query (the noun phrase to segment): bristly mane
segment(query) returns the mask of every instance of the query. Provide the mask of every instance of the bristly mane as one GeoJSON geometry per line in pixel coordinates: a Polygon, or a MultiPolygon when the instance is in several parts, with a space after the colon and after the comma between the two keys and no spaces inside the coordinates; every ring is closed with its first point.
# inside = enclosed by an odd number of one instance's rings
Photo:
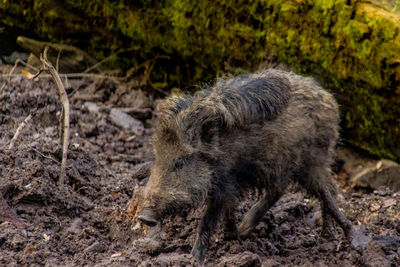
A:
{"type": "Polygon", "coordinates": [[[216,102],[221,105],[222,109],[218,112],[227,126],[233,126],[242,125],[254,122],[274,119],[286,106],[290,97],[290,85],[288,79],[282,77],[274,76],[257,77],[253,78],[249,75],[243,75],[232,79],[226,80],[219,80],[216,85],[214,91],[209,97],[217,100],[216,102]]]}
{"type": "Polygon", "coordinates": [[[219,79],[214,87],[204,89],[195,95],[173,96],[166,101],[160,124],[161,128],[176,127],[176,131],[181,133],[180,136],[187,136],[186,140],[193,140],[193,137],[200,134],[206,128],[207,131],[213,130],[211,125],[218,125],[218,128],[226,128],[239,127],[268,120],[272,120],[286,107],[290,97],[290,86],[289,82],[286,78],[271,74],[263,76],[258,76],[244,75],[230,79],[219,79]]]}

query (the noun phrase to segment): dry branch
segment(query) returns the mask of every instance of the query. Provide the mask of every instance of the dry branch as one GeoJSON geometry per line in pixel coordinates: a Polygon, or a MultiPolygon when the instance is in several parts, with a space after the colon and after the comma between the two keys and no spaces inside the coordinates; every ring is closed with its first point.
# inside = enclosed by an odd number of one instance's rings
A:
{"type": "MultiPolygon", "coordinates": [[[[60,74],[58,75],[62,78],[83,78],[102,79],[108,79],[118,81],[124,81],[128,78],[124,77],[122,77],[107,75],[102,74],[86,73],[68,73],[66,74],[60,74]]],[[[21,74],[0,74],[0,78],[9,78],[13,77],[24,76],[21,74]]],[[[53,77],[50,75],[41,75],[41,77],[45,77],[45,78],[49,77],[53,77]]]]}
{"type": "Polygon", "coordinates": [[[59,184],[64,184],[67,156],[69,141],[69,117],[70,111],[69,102],[67,94],[60,77],[58,73],[49,60],[48,62],[47,55],[48,47],[45,47],[43,54],[40,57],[40,59],[43,64],[43,68],[45,71],[49,71],[56,84],[59,91],[60,100],[61,100],[63,108],[63,143],[62,158],[60,174],[59,184]]]}
{"type": "Polygon", "coordinates": [[[20,124],[17,128],[15,133],[13,137],[10,142],[8,149],[12,149],[14,146],[15,142],[19,136],[21,132],[21,131],[29,121],[32,117],[32,116],[30,113],[20,124]]]}
{"type": "Polygon", "coordinates": [[[31,69],[37,71],[37,68],[29,64],[18,58],[15,62],[13,67],[10,72],[8,76],[9,78],[9,82],[11,82],[11,78],[13,73],[18,65],[18,64],[22,64],[22,65],[31,69]]]}

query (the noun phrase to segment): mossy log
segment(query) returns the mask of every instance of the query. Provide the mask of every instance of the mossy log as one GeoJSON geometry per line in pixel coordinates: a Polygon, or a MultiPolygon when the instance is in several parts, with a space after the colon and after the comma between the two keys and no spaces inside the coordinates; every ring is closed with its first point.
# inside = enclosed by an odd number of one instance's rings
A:
{"type": "Polygon", "coordinates": [[[226,66],[239,67],[247,71],[253,70],[271,59],[288,65],[297,72],[318,77],[324,86],[334,91],[342,107],[343,137],[351,143],[375,155],[400,161],[400,16],[397,10],[399,0],[306,0],[202,1],[169,0],[165,1],[102,1],[98,0],[84,1],[30,0],[24,1],[7,0],[0,1],[1,25],[11,28],[23,29],[32,36],[48,41],[76,45],[99,60],[111,55],[109,62],[112,66],[131,69],[130,73],[141,72],[146,74],[155,86],[171,85],[186,86],[200,80],[207,81],[224,72],[226,66]]]}
{"type": "Polygon", "coordinates": [[[73,46],[66,45],[47,42],[43,42],[34,40],[23,36],[19,36],[16,41],[18,45],[25,49],[28,52],[32,53],[36,59],[36,61],[39,61],[41,67],[42,63],[39,59],[46,46],[48,49],[48,61],[52,63],[53,65],[58,67],[58,71],[61,73],[77,73],[82,72],[92,67],[98,62],[94,59],[85,52],[73,46]]]}

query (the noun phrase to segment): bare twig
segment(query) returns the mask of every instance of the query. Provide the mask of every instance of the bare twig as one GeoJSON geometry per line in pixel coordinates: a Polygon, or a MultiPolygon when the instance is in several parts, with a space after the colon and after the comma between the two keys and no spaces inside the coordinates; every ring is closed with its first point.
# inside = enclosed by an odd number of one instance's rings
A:
{"type": "Polygon", "coordinates": [[[88,68],[84,71],[83,72],[83,73],[87,73],[92,70],[98,67],[104,63],[109,60],[109,57],[106,58],[99,62],[88,68]]]}
{"type": "Polygon", "coordinates": [[[25,62],[20,59],[17,59],[15,62],[13,67],[8,75],[9,79],[9,82],[11,82],[11,78],[13,73],[18,65],[19,64],[21,64],[32,69],[33,70],[37,71],[38,69],[35,67],[25,62]]]}
{"type": "Polygon", "coordinates": [[[17,59],[14,65],[9,74],[9,81],[8,81],[10,84],[11,80],[11,74],[13,73],[17,66],[19,61],[19,59],[17,59]]]}
{"type": "Polygon", "coordinates": [[[90,67],[84,71],[83,72],[83,73],[87,73],[92,70],[98,67],[104,63],[110,60],[114,57],[118,55],[119,54],[131,51],[134,51],[140,49],[139,45],[125,49],[121,49],[118,51],[108,56],[99,62],[90,67]]]}
{"type": "Polygon", "coordinates": [[[49,156],[47,156],[42,153],[38,150],[34,148],[32,148],[33,151],[37,153],[41,156],[43,157],[51,160],[57,164],[60,164],[60,162],[53,158],[49,156]]]}
{"type": "Polygon", "coordinates": [[[52,64],[48,61],[47,56],[48,47],[45,47],[43,54],[40,57],[40,59],[43,64],[44,69],[50,73],[54,80],[56,84],[59,91],[59,95],[62,103],[64,117],[63,115],[63,145],[62,158],[60,175],[59,184],[64,184],[67,156],[69,141],[69,118],[70,110],[68,97],[60,77],[58,73],[52,64]]]}
{"type": "MultiPolygon", "coordinates": [[[[121,77],[106,75],[101,74],[85,73],[69,73],[67,74],[60,74],[58,75],[62,78],[66,77],[67,78],[84,78],[103,79],[111,79],[119,81],[127,80],[126,79],[125,77],[121,77]]],[[[0,76],[1,78],[6,77],[11,79],[11,77],[24,76],[21,74],[0,74],[0,76]]],[[[41,77],[46,77],[44,78],[52,77],[51,75],[47,75],[43,74],[45,75],[41,75],[41,77]]]]}
{"type": "Polygon", "coordinates": [[[30,113],[20,124],[17,128],[15,133],[13,137],[10,142],[8,149],[12,149],[14,146],[15,142],[19,136],[21,132],[21,131],[29,121],[32,117],[32,116],[30,113]]]}
{"type": "Polygon", "coordinates": [[[61,48],[58,52],[56,63],[56,70],[58,73],[59,69],[59,62],[62,50],[61,48]]]}
{"type": "Polygon", "coordinates": [[[35,79],[45,70],[44,67],[41,67],[36,74],[35,74],[31,77],[29,78],[33,80],[35,79]]]}

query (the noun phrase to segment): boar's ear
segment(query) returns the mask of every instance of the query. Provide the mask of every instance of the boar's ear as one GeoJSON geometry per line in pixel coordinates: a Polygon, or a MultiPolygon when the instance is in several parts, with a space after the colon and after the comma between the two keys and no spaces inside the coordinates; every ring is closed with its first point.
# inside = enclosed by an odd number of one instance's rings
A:
{"type": "Polygon", "coordinates": [[[209,110],[199,109],[201,110],[191,109],[190,111],[180,114],[178,122],[178,126],[181,139],[187,144],[194,148],[198,148],[202,145],[209,146],[217,143],[219,139],[219,132],[222,128],[220,124],[221,120],[216,118],[216,116],[209,114],[209,110]]]}
{"type": "Polygon", "coordinates": [[[163,122],[167,122],[175,119],[180,112],[186,109],[192,105],[193,101],[193,96],[189,95],[179,96],[174,95],[166,99],[160,106],[160,116],[161,114],[160,121],[163,122]]]}
{"type": "Polygon", "coordinates": [[[181,112],[181,111],[186,109],[192,105],[193,101],[193,96],[191,95],[189,95],[175,96],[177,95],[170,97],[166,100],[166,107],[168,110],[171,116],[174,116],[181,112]]]}
{"type": "Polygon", "coordinates": [[[193,97],[190,95],[183,96],[172,96],[166,99],[159,107],[160,121],[153,140],[155,142],[160,141],[161,143],[165,142],[170,143],[174,143],[178,142],[179,138],[177,133],[176,124],[176,119],[178,114],[183,110],[187,109],[191,105],[193,101],[193,97]]]}

